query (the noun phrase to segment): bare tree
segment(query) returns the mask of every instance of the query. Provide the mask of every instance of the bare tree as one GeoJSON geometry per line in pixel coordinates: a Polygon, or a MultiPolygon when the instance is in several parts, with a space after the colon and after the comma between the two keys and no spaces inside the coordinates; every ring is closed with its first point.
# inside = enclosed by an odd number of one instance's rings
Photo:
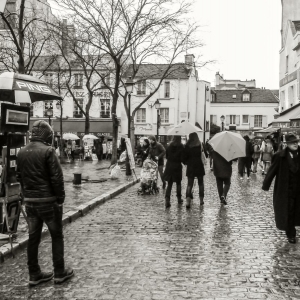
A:
{"type": "MultiPolygon", "coordinates": [[[[178,43],[181,47],[190,42],[188,32],[192,32],[197,29],[195,25],[190,25],[190,29],[186,31],[187,21],[187,14],[192,6],[189,0],[130,0],[126,1],[116,0],[104,0],[100,1],[80,0],[56,0],[60,5],[73,14],[76,19],[77,24],[86,29],[88,33],[89,42],[96,48],[110,56],[114,64],[114,85],[111,90],[112,98],[113,144],[112,164],[117,158],[117,145],[118,123],[116,112],[119,91],[122,87],[122,78],[126,65],[128,65],[130,58],[129,54],[132,47],[136,47],[146,39],[153,35],[167,37],[169,29],[177,33],[176,38],[180,39],[181,34],[186,35],[186,38],[181,38],[182,44],[178,43]]],[[[163,53],[158,53],[160,49],[156,51],[160,58],[169,57],[167,53],[171,49],[172,41],[163,53]]]]}
{"type": "Polygon", "coordinates": [[[38,57],[45,51],[51,51],[50,36],[45,26],[47,17],[41,9],[37,9],[30,1],[21,0],[19,8],[14,7],[6,8],[5,12],[0,14],[0,26],[2,30],[0,32],[0,69],[10,71],[14,71],[23,74],[30,74],[35,64],[38,57]],[[28,4],[25,8],[25,1],[28,4]]]}

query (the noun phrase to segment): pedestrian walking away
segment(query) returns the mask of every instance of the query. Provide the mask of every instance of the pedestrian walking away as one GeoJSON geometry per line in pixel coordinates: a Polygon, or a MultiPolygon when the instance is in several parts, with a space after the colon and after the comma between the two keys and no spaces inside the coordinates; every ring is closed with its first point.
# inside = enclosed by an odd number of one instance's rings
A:
{"type": "Polygon", "coordinates": [[[53,131],[47,122],[43,121],[37,121],[33,124],[31,142],[19,151],[17,161],[17,177],[20,182],[24,199],[28,222],[29,233],[29,237],[27,249],[29,274],[29,284],[34,285],[51,280],[53,277],[53,272],[42,272],[38,262],[38,249],[41,239],[43,223],[47,224],[52,240],[52,254],[54,270],[54,283],[61,283],[74,275],[73,269],[65,268],[64,255],[64,247],[62,223],[63,205],[65,197],[63,173],[55,151],[51,146],[53,137],[53,131]]]}
{"type": "Polygon", "coordinates": [[[166,157],[167,161],[163,177],[166,182],[168,183],[165,195],[165,206],[170,208],[171,204],[170,200],[172,188],[174,181],[176,184],[176,194],[179,205],[183,202],[181,196],[182,167],[184,148],[183,144],[181,142],[181,136],[173,136],[172,141],[166,150],[166,157]]]}
{"type": "Polygon", "coordinates": [[[261,151],[260,142],[259,140],[254,140],[253,154],[252,159],[253,157],[253,173],[257,173],[257,168],[259,159],[261,155],[261,151]]]}
{"type": "Polygon", "coordinates": [[[150,141],[149,155],[151,159],[158,163],[158,171],[160,175],[163,185],[163,189],[165,189],[166,185],[166,183],[164,179],[163,178],[164,157],[166,151],[162,144],[158,143],[154,135],[153,137],[152,135],[148,137],[149,143],[150,141]]]}
{"type": "Polygon", "coordinates": [[[245,167],[246,169],[247,175],[247,179],[250,179],[250,173],[252,161],[253,149],[252,145],[250,142],[249,136],[245,135],[244,138],[246,142],[246,156],[244,157],[240,157],[238,160],[238,168],[239,174],[241,179],[243,179],[245,167]]]}
{"type": "Polygon", "coordinates": [[[225,159],[219,154],[213,150],[212,154],[214,163],[213,166],[213,171],[216,178],[217,187],[218,191],[219,197],[221,204],[227,205],[227,195],[229,191],[231,183],[232,169],[232,161],[229,161],[229,162],[225,159]]]}
{"type": "Polygon", "coordinates": [[[189,134],[189,138],[186,144],[184,152],[184,162],[187,166],[186,175],[188,179],[187,187],[186,192],[186,208],[190,208],[192,196],[192,188],[194,183],[194,179],[197,178],[198,182],[199,189],[200,205],[204,205],[204,186],[203,177],[205,174],[204,166],[202,160],[202,148],[201,143],[196,132],[193,133],[189,134]]]}
{"type": "Polygon", "coordinates": [[[269,168],[271,163],[272,157],[274,153],[274,150],[272,145],[271,142],[270,138],[266,138],[264,145],[261,150],[262,151],[261,158],[261,159],[263,163],[263,169],[262,173],[263,175],[267,174],[269,168]]]}
{"type": "Polygon", "coordinates": [[[294,134],[286,135],[286,140],[287,148],[277,153],[273,156],[271,165],[267,173],[263,183],[262,189],[268,191],[275,176],[275,182],[273,194],[273,202],[276,226],[280,230],[285,230],[289,243],[296,243],[296,231],[295,226],[300,226],[300,149],[298,145],[299,140],[294,134]]]}

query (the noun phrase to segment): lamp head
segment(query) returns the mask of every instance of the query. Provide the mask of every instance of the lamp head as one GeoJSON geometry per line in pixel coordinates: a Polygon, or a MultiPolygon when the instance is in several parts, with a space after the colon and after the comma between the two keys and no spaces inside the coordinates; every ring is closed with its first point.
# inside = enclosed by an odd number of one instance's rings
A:
{"type": "Polygon", "coordinates": [[[133,89],[135,83],[134,82],[131,78],[130,76],[126,81],[125,84],[127,92],[130,94],[132,93],[133,89]]]}
{"type": "Polygon", "coordinates": [[[47,109],[46,114],[48,117],[52,117],[53,115],[53,109],[49,109],[51,108],[47,109]]]}
{"type": "Polygon", "coordinates": [[[58,100],[56,103],[56,108],[59,109],[61,108],[61,104],[58,100]]]}
{"type": "Polygon", "coordinates": [[[157,110],[160,109],[161,105],[161,104],[158,99],[157,99],[155,103],[154,104],[154,105],[157,110]]]}
{"type": "Polygon", "coordinates": [[[223,114],[220,118],[222,123],[223,122],[225,121],[225,118],[223,114]]]}

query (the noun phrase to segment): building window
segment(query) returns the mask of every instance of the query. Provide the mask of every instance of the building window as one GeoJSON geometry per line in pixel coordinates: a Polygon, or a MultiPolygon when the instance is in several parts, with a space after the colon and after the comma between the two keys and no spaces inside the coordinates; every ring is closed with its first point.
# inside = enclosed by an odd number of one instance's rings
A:
{"type": "Polygon", "coordinates": [[[137,89],[137,95],[145,95],[146,93],[146,80],[142,80],[138,82],[137,89]]]}
{"type": "MultiPolygon", "coordinates": [[[[80,109],[74,100],[73,105],[73,117],[76,118],[82,118],[83,116],[83,115],[80,109]]],[[[83,108],[83,100],[81,97],[80,99],[76,99],[79,105],[83,108]]]]}
{"type": "Polygon", "coordinates": [[[55,74],[51,73],[46,73],[44,74],[45,82],[51,87],[53,87],[53,78],[54,76],[53,75],[55,74]]]}
{"type": "Polygon", "coordinates": [[[216,126],[217,122],[217,115],[210,115],[210,124],[215,124],[216,126]]]}
{"type": "Polygon", "coordinates": [[[230,124],[236,124],[236,115],[230,115],[230,124]]]}
{"type": "Polygon", "coordinates": [[[108,99],[100,99],[100,118],[110,118],[110,100],[108,99]]]}
{"type": "Polygon", "coordinates": [[[249,115],[243,115],[242,118],[242,124],[249,124],[249,115]]]}
{"type": "Polygon", "coordinates": [[[254,118],[254,127],[262,127],[262,117],[264,116],[260,115],[255,115],[254,118]]]}
{"type": "MultiPolygon", "coordinates": [[[[9,23],[13,29],[16,29],[17,20],[16,15],[15,15],[17,11],[16,8],[16,1],[12,1],[7,3],[6,2],[5,11],[5,15],[8,15],[7,19],[9,23]],[[11,14],[8,14],[9,13],[11,14]]],[[[6,23],[0,17],[0,30],[4,29],[8,29],[8,27],[6,23]]]]}
{"type": "Polygon", "coordinates": [[[46,112],[48,109],[52,109],[53,111],[53,101],[45,101],[44,104],[44,117],[48,117],[46,113],[46,112]]]}
{"type": "Polygon", "coordinates": [[[170,98],[170,82],[165,82],[165,91],[164,95],[165,93],[164,97],[166,98],[170,98]]]}
{"type": "Polygon", "coordinates": [[[83,74],[74,74],[75,81],[74,84],[74,88],[82,88],[83,86],[83,74]]]}
{"type": "Polygon", "coordinates": [[[137,110],[136,115],[136,122],[139,123],[146,123],[146,110],[145,108],[141,108],[137,110]]]}
{"type": "Polygon", "coordinates": [[[169,123],[169,108],[162,108],[158,111],[160,111],[160,115],[161,123],[169,123]]]}
{"type": "Polygon", "coordinates": [[[243,96],[243,101],[245,102],[249,102],[250,100],[250,94],[248,93],[244,93],[243,96]]]}
{"type": "Polygon", "coordinates": [[[30,109],[30,117],[31,117],[35,116],[33,114],[33,108],[34,104],[32,103],[33,104],[25,103],[20,103],[20,106],[28,107],[29,105],[30,109]]]}
{"type": "Polygon", "coordinates": [[[211,102],[216,102],[216,98],[214,93],[212,93],[211,96],[211,102]]]}
{"type": "Polygon", "coordinates": [[[286,59],[286,73],[288,73],[289,69],[288,64],[289,66],[289,57],[287,54],[286,59]]]}

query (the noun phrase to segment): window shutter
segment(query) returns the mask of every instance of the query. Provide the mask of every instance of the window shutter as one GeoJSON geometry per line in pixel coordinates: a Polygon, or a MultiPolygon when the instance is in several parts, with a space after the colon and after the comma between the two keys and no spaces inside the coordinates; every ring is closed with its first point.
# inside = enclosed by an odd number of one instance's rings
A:
{"type": "Polygon", "coordinates": [[[254,116],[250,116],[250,128],[253,128],[254,126],[254,116]]]}
{"type": "Polygon", "coordinates": [[[236,125],[240,125],[240,115],[236,115],[236,125]]]}
{"type": "Polygon", "coordinates": [[[170,124],[174,124],[175,120],[175,108],[169,108],[169,122],[170,124]]]}
{"type": "Polygon", "coordinates": [[[229,125],[230,123],[230,115],[226,115],[226,125],[229,125]]]}
{"type": "Polygon", "coordinates": [[[267,121],[267,116],[265,115],[263,116],[262,117],[262,127],[266,128],[268,126],[267,121]]]}

